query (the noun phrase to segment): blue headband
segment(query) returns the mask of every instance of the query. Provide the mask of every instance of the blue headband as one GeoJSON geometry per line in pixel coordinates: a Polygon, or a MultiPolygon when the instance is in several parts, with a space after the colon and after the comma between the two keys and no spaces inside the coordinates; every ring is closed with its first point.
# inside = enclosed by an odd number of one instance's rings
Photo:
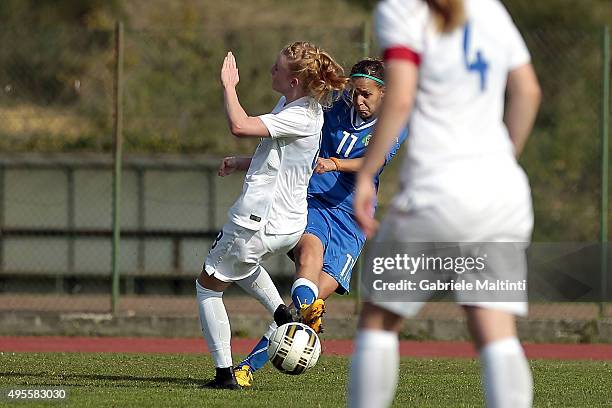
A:
{"type": "Polygon", "coordinates": [[[384,85],[385,84],[383,80],[367,74],[357,73],[356,74],[352,74],[351,77],[362,77],[370,79],[375,81],[382,85],[384,85]]]}

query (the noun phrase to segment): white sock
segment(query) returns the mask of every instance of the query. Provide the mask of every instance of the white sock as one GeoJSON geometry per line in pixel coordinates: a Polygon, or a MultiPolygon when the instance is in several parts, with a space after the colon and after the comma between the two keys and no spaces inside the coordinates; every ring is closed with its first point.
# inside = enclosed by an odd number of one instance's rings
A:
{"type": "Polygon", "coordinates": [[[305,278],[299,278],[294,281],[291,290],[291,295],[295,308],[299,311],[302,304],[312,304],[318,297],[318,293],[319,291],[317,285],[313,282],[305,278]]]}
{"type": "Polygon", "coordinates": [[[516,408],[531,407],[533,395],[533,385],[531,371],[520,342],[515,336],[489,343],[482,348],[480,352],[482,376],[482,382],[486,400],[486,407],[491,408],[516,408]]]}
{"type": "Polygon", "coordinates": [[[279,305],[284,303],[276,287],[264,267],[260,265],[258,271],[246,278],[236,282],[241,288],[261,302],[272,315],[273,315],[279,305]]]}
{"type": "Polygon", "coordinates": [[[398,378],[399,364],[399,343],[397,334],[393,332],[380,330],[362,330],[358,332],[355,343],[355,350],[352,358],[350,370],[350,378],[348,394],[349,400],[348,406],[373,408],[390,406],[393,400],[398,378]]]}
{"type": "Polygon", "coordinates": [[[230,323],[227,314],[222,298],[223,292],[219,292],[204,288],[196,281],[196,289],[199,314],[203,335],[206,341],[216,368],[221,368],[232,367],[232,360],[230,343],[231,337],[230,323]]]}
{"type": "Polygon", "coordinates": [[[274,322],[272,322],[267,330],[264,334],[263,337],[267,338],[269,340],[274,332],[278,327],[276,323],[274,322]]]}

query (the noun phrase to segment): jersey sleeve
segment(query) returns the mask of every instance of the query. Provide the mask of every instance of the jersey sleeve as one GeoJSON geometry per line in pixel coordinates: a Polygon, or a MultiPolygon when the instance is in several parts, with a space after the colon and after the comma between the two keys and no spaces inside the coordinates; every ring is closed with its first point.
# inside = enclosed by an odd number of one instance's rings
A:
{"type": "Polygon", "coordinates": [[[311,136],[319,133],[321,126],[321,119],[315,116],[304,107],[300,106],[293,106],[282,110],[277,113],[272,113],[258,116],[262,121],[268,130],[272,138],[301,137],[311,136]]]}
{"type": "Polygon", "coordinates": [[[408,130],[405,127],[399,137],[395,139],[395,141],[385,159],[385,165],[390,161],[391,161],[396,154],[397,154],[401,146],[406,139],[408,134],[408,130]]]}
{"type": "Polygon", "coordinates": [[[426,26],[429,18],[429,11],[426,3],[421,0],[385,0],[378,5],[375,14],[375,24],[379,45],[383,51],[385,60],[398,59],[408,60],[419,66],[421,59],[421,55],[424,51],[426,26]]]}
{"type": "Polygon", "coordinates": [[[508,69],[511,70],[531,62],[531,57],[523,38],[508,12],[503,5],[499,4],[499,6],[502,10],[504,23],[506,24],[507,28],[506,27],[508,46],[508,69]]]}
{"type": "Polygon", "coordinates": [[[521,35],[516,26],[512,22],[511,27],[511,39],[509,61],[509,69],[512,70],[513,69],[531,62],[531,57],[527,47],[521,35]]]}

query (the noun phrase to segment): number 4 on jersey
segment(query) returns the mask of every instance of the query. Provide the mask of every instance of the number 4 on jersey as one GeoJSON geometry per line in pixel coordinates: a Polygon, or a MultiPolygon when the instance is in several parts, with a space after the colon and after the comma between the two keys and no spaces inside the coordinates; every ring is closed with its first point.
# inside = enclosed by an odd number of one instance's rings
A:
{"type": "Polygon", "coordinates": [[[489,66],[488,62],[484,58],[480,49],[476,49],[475,58],[472,62],[469,60],[470,38],[471,31],[469,22],[466,22],[464,30],[464,38],[463,43],[464,59],[467,71],[475,71],[480,74],[480,88],[483,92],[486,88],[486,77],[489,66]]]}

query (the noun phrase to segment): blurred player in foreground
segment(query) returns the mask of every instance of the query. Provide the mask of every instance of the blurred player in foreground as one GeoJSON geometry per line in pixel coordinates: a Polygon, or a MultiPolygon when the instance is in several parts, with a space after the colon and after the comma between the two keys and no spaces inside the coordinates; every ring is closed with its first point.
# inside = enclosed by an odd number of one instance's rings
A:
{"type": "MultiPolygon", "coordinates": [[[[283,302],[267,271],[261,266],[261,261],[275,252],[287,252],[297,244],[306,225],[307,189],[320,146],[320,137],[323,124],[323,112],[321,104],[331,103],[333,93],[344,89],[347,81],[340,66],[325,52],[310,43],[296,42],[285,47],[278,56],[271,70],[272,88],[283,96],[270,114],[254,117],[248,116],[239,102],[236,90],[239,78],[235,59],[231,52],[226,55],[221,72],[226,115],[231,133],[238,137],[254,137],[262,139],[249,163],[242,194],[228,212],[229,219],[211,246],[202,271],[196,282],[197,299],[202,330],[216,368],[215,378],[205,385],[211,388],[239,389],[234,376],[230,344],[231,332],[228,318],[222,298],[223,292],[231,283],[236,283],[257,299],[273,314],[283,302]]],[[[224,160],[225,169],[241,163],[228,163],[224,160]]]]}
{"type": "MultiPolygon", "coordinates": [[[[365,236],[357,224],[353,214],[352,204],[355,181],[355,172],[361,167],[364,154],[374,128],[385,91],[384,65],[381,60],[366,59],[355,64],[350,71],[351,90],[328,111],[324,112],[324,122],[320,155],[308,188],[308,225],[292,253],[296,263],[296,279],[292,287],[291,296],[302,322],[309,325],[318,333],[321,329],[321,317],[324,311],[324,300],[335,292],[342,294],[348,293],[350,288],[351,272],[365,242],[365,236]]],[[[240,386],[249,387],[254,382],[252,373],[266,364],[269,338],[277,326],[274,322],[246,359],[239,363],[235,371],[236,377],[240,386]]],[[[385,166],[393,157],[408,134],[405,128],[398,131],[399,137],[394,140],[392,150],[385,158],[385,166]]],[[[379,167],[375,177],[375,186],[383,168],[379,167]]]]}
{"type": "MultiPolygon", "coordinates": [[[[529,242],[534,221],[528,179],[515,159],[521,152],[532,128],[540,101],[540,89],[524,41],[504,7],[496,0],[387,0],[380,3],[376,12],[377,35],[385,56],[387,90],[375,132],[358,175],[354,203],[357,220],[367,235],[372,237],[376,228],[372,210],[375,194],[374,178],[395,137],[409,118],[410,141],[402,171],[402,191],[396,196],[376,238],[377,242],[529,242]],[[504,92],[508,97],[504,111],[504,92]]],[[[515,315],[525,315],[527,311],[526,294],[523,302],[489,302],[461,303],[467,315],[468,326],[481,359],[482,381],[488,407],[527,407],[531,405],[533,388],[530,368],[516,334],[515,315]]],[[[351,369],[348,395],[350,407],[383,407],[391,404],[398,379],[398,335],[403,317],[415,316],[422,304],[406,293],[406,302],[369,301],[365,303],[361,314],[351,369]]],[[[502,271],[509,279],[526,279],[526,268],[502,271]]]]}

